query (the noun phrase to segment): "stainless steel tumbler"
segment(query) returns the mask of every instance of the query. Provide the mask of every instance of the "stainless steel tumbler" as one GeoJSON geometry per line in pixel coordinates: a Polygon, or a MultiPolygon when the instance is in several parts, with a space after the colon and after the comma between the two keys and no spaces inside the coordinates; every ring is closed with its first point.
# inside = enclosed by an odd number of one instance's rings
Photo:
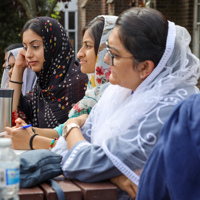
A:
{"type": "Polygon", "coordinates": [[[0,132],[3,132],[5,127],[7,126],[10,127],[12,126],[12,108],[13,96],[14,90],[12,89],[0,89],[0,132]]]}

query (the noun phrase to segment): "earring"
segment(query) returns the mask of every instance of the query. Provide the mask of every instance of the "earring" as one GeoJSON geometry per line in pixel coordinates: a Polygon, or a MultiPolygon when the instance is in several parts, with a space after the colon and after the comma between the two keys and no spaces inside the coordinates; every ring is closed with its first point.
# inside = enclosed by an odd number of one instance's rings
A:
{"type": "Polygon", "coordinates": [[[140,78],[143,79],[143,75],[141,75],[140,78]]]}

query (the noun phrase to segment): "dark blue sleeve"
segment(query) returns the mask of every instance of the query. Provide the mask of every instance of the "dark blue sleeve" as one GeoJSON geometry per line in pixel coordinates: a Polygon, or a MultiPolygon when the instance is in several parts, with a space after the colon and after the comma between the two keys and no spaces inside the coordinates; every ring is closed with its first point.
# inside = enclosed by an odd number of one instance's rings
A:
{"type": "Polygon", "coordinates": [[[199,171],[200,167],[200,94],[196,95],[192,95],[189,99],[183,101],[178,105],[176,107],[172,114],[161,130],[158,142],[144,167],[140,180],[137,197],[137,200],[142,199],[156,200],[165,199],[181,200],[196,199],[200,199],[200,175],[199,171]]]}

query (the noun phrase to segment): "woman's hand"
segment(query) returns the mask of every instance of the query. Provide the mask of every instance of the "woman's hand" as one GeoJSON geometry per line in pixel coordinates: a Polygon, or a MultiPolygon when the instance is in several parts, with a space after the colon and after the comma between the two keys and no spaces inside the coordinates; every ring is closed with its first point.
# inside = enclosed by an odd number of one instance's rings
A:
{"type": "Polygon", "coordinates": [[[13,149],[24,150],[29,150],[30,148],[29,144],[31,136],[34,134],[31,127],[30,128],[17,130],[16,128],[19,127],[26,125],[26,124],[22,119],[18,118],[15,122],[16,122],[16,126],[11,128],[6,126],[5,131],[9,134],[4,136],[4,137],[8,137],[11,138],[12,142],[12,147],[13,149]]]}
{"type": "MultiPolygon", "coordinates": [[[[77,142],[85,140],[85,139],[82,134],[80,129],[72,129],[71,131],[70,129],[70,134],[65,138],[67,142],[68,146],[68,150],[70,150],[77,142]]],[[[65,129],[67,125],[72,124],[70,123],[74,123],[76,124],[80,126],[78,127],[82,127],[84,124],[88,116],[89,115],[85,114],[78,117],[69,119],[68,119],[66,123],[64,125],[63,129],[65,129]]]]}
{"type": "Polygon", "coordinates": [[[25,68],[28,67],[27,62],[25,57],[26,55],[26,51],[24,49],[20,49],[17,56],[15,63],[15,66],[14,67],[23,71],[24,71],[25,68]]]}
{"type": "Polygon", "coordinates": [[[21,118],[17,118],[15,121],[16,125],[15,127],[19,127],[27,125],[27,123],[23,120],[21,118]]]}
{"type": "Polygon", "coordinates": [[[77,123],[75,124],[79,125],[80,129],[84,124],[85,122],[88,117],[88,115],[86,114],[82,114],[84,115],[80,115],[79,117],[72,118],[67,120],[64,126],[65,126],[71,123],[77,123]]]}
{"type": "Polygon", "coordinates": [[[118,186],[121,190],[125,191],[129,194],[132,199],[135,199],[137,192],[137,186],[129,179],[124,175],[121,175],[110,179],[111,182],[118,186]]]}

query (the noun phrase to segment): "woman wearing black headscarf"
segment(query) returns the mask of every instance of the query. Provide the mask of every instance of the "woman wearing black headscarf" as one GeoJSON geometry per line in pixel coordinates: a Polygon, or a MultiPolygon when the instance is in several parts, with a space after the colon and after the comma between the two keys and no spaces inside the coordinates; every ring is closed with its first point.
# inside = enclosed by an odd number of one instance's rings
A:
{"type": "Polygon", "coordinates": [[[27,118],[29,119],[33,126],[43,128],[52,128],[66,121],[68,117],[68,113],[74,103],[78,102],[84,95],[85,89],[85,85],[87,82],[87,76],[81,73],[79,64],[75,61],[73,49],[65,30],[59,22],[49,17],[38,17],[40,18],[35,18],[27,22],[24,26],[21,33],[24,47],[24,49],[20,51],[16,61],[12,76],[9,85],[10,88],[15,90],[13,101],[13,112],[17,109],[24,112],[27,118]],[[32,91],[26,94],[25,96],[21,95],[21,86],[22,84],[23,72],[26,67],[29,67],[36,72],[38,78],[35,86],[32,91]]]}

